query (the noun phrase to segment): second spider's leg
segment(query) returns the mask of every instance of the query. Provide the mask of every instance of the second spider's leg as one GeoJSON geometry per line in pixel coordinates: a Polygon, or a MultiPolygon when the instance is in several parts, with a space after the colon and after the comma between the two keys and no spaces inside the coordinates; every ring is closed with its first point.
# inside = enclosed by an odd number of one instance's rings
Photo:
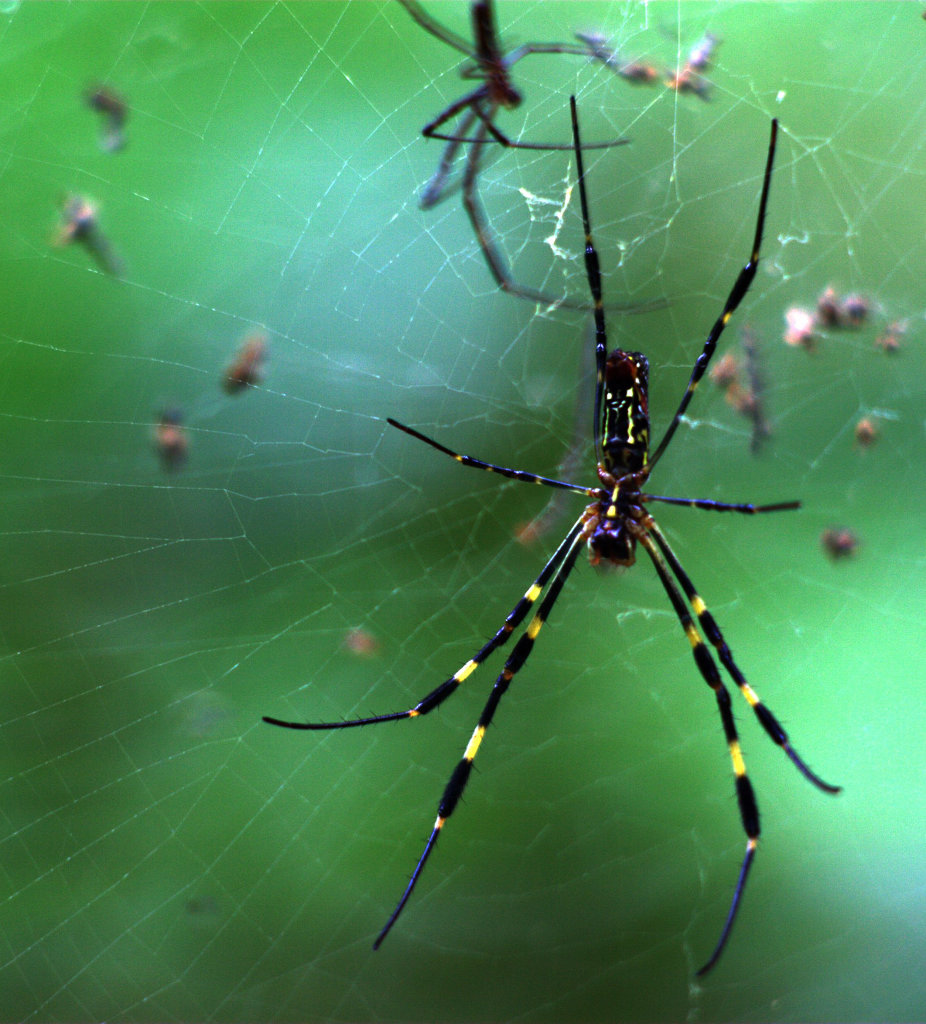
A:
{"type": "Polygon", "coordinates": [[[441,704],[498,648],[506,643],[515,629],[519,626],[542,593],[547,584],[570,554],[583,525],[581,517],[573,526],[538,576],[508,615],[496,634],[471,658],[455,673],[409,709],[378,715],[336,722],[311,723],[287,721],[267,716],[262,717],[265,723],[290,729],[318,731],[357,727],[384,722],[418,717],[433,710],[441,704]]]}
{"type": "MultiPolygon", "coordinates": [[[[421,131],[427,137],[472,143],[489,141],[485,135],[469,138],[439,133],[433,130],[444,123],[464,106],[470,106],[477,117],[482,121],[487,133],[502,146],[506,148],[540,151],[574,151],[574,143],[538,143],[513,140],[496,126],[494,119],[501,105],[487,83],[478,89],[456,102],[421,131]],[[487,101],[487,109],[483,109],[482,102],[487,101]]],[[[618,146],[629,144],[630,140],[624,136],[610,140],[583,144],[583,149],[588,150],[608,149],[618,146]]],[[[528,51],[531,52],[561,52],[559,51],[528,51]]]]}
{"type": "MultiPolygon", "coordinates": [[[[538,302],[547,302],[547,296],[536,290],[518,285],[510,278],[503,260],[496,246],[478,196],[477,185],[482,147],[486,143],[487,126],[485,121],[481,121],[476,137],[468,154],[463,174],[462,185],[462,197],[464,206],[491,274],[500,288],[504,291],[538,302]]],[[[565,299],[563,305],[569,306],[565,299]]]]}
{"type": "Polygon", "coordinates": [[[740,272],[728,297],[721,313],[708,334],[703,350],[695,362],[689,381],[678,408],[663,437],[648,462],[651,470],[666,449],[683,416],[716,348],[716,344],[732,315],[748,291],[755,277],[758,266],[777,140],[778,120],[772,119],[770,139],[754,238],[750,257],[740,272]]]}
{"type": "Polygon", "coordinates": [[[470,58],[474,56],[471,44],[436,21],[426,12],[416,0],[398,0],[416,22],[425,30],[441,41],[449,45],[470,58]]]}
{"type": "Polygon", "coordinates": [[[700,976],[706,974],[717,962],[725,946],[732,928],[754,856],[760,832],[759,814],[753,788],[747,774],[733,715],[729,691],[724,684],[716,664],[698,630],[664,559],[650,535],[654,523],[649,519],[637,530],[637,538],[649,555],[691,646],[693,655],[700,673],[715,695],[734,772],[737,797],[743,828],[747,836],[746,850],[726,920],[715,948],[706,964],[696,973],[700,976]]]}
{"type": "Polygon", "coordinates": [[[496,104],[490,104],[488,112],[483,112],[479,104],[486,98],[486,85],[481,86],[452,103],[432,121],[425,125],[422,131],[422,136],[458,143],[474,143],[487,140],[483,137],[466,137],[473,119],[477,117],[486,125],[490,125],[497,108],[496,104]],[[452,134],[438,132],[437,129],[465,109],[469,112],[463,121],[458,132],[452,134]]]}
{"type": "Polygon", "coordinates": [[[800,508],[800,501],[783,502],[766,505],[756,505],[752,503],[731,503],[719,502],[708,499],[697,499],[679,498],[648,494],[642,494],[641,499],[645,502],[652,501],[679,506],[716,511],[732,511],[747,514],[755,514],[787,510],[794,510],[800,508]]]}
{"type": "MultiPolygon", "coordinates": [[[[432,208],[447,196],[446,183],[454,160],[462,140],[454,138],[448,141],[442,153],[437,169],[422,192],[419,201],[419,206],[426,210],[432,208]]],[[[461,121],[460,128],[461,134],[465,135],[471,128],[476,118],[475,113],[471,108],[461,121]]]]}
{"type": "MultiPolygon", "coordinates": [[[[463,106],[471,106],[476,116],[484,123],[486,130],[496,142],[505,148],[539,151],[573,151],[573,145],[569,143],[551,143],[515,141],[498,128],[493,119],[498,108],[493,106],[487,111],[483,111],[478,101],[485,93],[484,87],[475,93],[454,104],[451,111],[442,113],[438,119],[422,129],[422,134],[427,137],[462,143],[489,142],[487,137],[466,137],[462,134],[441,133],[434,130],[443,123],[463,106]]],[[[583,144],[585,150],[604,149],[629,144],[630,138],[619,137],[611,140],[583,144]]],[[[465,130],[461,127],[461,133],[465,130]]]]}
{"type": "Polygon", "coordinates": [[[582,545],[581,520],[571,532],[568,549],[544,599],[515,645],[495,683],[461,759],[451,775],[439,804],[438,813],[430,835],[402,896],[374,943],[374,949],[378,949],[400,915],[412,893],[442,829],[459,802],[470,776],[474,759],[500,702],[512,680],[528,659],[537,636],[549,615],[574,564],[582,545]]]}
{"type": "MultiPolygon", "coordinates": [[[[566,296],[556,297],[517,283],[513,280],[497,247],[487,219],[478,196],[477,184],[483,146],[487,143],[488,124],[482,120],[467,157],[462,180],[462,194],[463,204],[492,277],[503,291],[548,306],[584,310],[590,309],[588,301],[577,301],[566,296]]],[[[660,302],[641,304],[623,304],[607,305],[609,310],[625,313],[639,313],[658,308],[660,302]]]]}
{"type": "Polygon", "coordinates": [[[825,793],[839,793],[842,787],[827,783],[811,770],[793,748],[786,732],[776,717],[759,698],[735,662],[729,647],[714,619],[672,550],[666,538],[656,523],[650,520],[649,531],[656,542],[697,616],[699,625],[717,652],[719,659],[734,680],[768,735],[787,755],[804,777],[825,793]]]}

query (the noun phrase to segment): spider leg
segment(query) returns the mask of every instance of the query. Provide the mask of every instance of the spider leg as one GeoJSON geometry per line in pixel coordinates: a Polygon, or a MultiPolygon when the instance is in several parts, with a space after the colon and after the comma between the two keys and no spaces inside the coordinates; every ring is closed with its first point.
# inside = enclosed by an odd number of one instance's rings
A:
{"type": "MultiPolygon", "coordinates": [[[[488,84],[484,83],[452,103],[433,120],[424,126],[421,133],[427,138],[433,138],[457,143],[482,144],[489,141],[482,129],[474,136],[467,136],[471,123],[466,121],[456,133],[443,133],[436,130],[468,106],[474,116],[479,118],[485,129],[501,147],[539,151],[573,151],[573,144],[536,143],[513,140],[494,124],[494,119],[500,106],[499,101],[494,97],[488,84]],[[486,109],[482,109],[483,100],[489,101],[486,109]]],[[[605,149],[630,143],[629,138],[622,137],[612,140],[585,144],[584,149],[605,149]]]]}
{"type": "Polygon", "coordinates": [[[485,83],[452,103],[433,120],[422,128],[422,135],[428,138],[434,138],[459,143],[473,143],[485,141],[484,136],[468,138],[465,134],[469,129],[473,117],[478,116],[483,123],[489,124],[497,109],[497,104],[491,104],[488,113],[482,111],[479,104],[488,94],[485,83]],[[465,127],[455,134],[443,134],[435,131],[463,110],[468,108],[470,112],[469,118],[464,120],[465,127]]]}
{"type": "Polygon", "coordinates": [[[708,499],[695,499],[679,498],[647,494],[641,494],[641,501],[654,501],[672,505],[719,511],[732,511],[747,514],[754,514],[786,510],[794,510],[800,507],[800,501],[791,501],[765,505],[757,505],[750,503],[729,503],[719,502],[708,499]]]}
{"type": "Polygon", "coordinates": [[[386,419],[390,425],[425,443],[439,451],[451,457],[463,465],[485,470],[515,480],[567,490],[590,497],[596,497],[598,488],[589,488],[544,477],[525,471],[506,468],[485,462],[471,456],[457,453],[414,429],[400,423],[390,417],[386,419]]]}
{"type": "Polygon", "coordinates": [[[426,12],[416,0],[398,0],[413,19],[425,30],[443,42],[470,58],[474,58],[474,53],[470,44],[465,40],[437,22],[426,12]]]}
{"type": "Polygon", "coordinates": [[[504,61],[507,71],[525,57],[534,54],[557,54],[574,55],[589,58],[595,57],[588,47],[570,43],[540,43],[533,42],[520,45],[506,54],[504,61]]]}
{"type": "Polygon", "coordinates": [[[570,96],[570,107],[574,146],[577,163],[577,175],[585,243],[584,256],[588,283],[593,300],[596,348],[596,383],[593,416],[594,451],[601,451],[602,413],[602,403],[607,353],[607,340],[599,259],[592,238],[589,209],[585,184],[585,173],[575,96],[570,96]]]}
{"type": "MultiPolygon", "coordinates": [[[[506,148],[540,151],[573,151],[573,144],[539,143],[516,141],[507,136],[494,124],[489,115],[480,110],[477,104],[472,104],[478,117],[483,121],[488,132],[499,144],[506,148]]],[[[484,143],[489,141],[486,137],[470,137],[440,133],[423,129],[421,133],[428,137],[461,143],[484,143]]],[[[615,139],[599,142],[589,143],[584,146],[586,150],[610,148],[630,143],[630,138],[620,137],[615,139]]],[[[440,120],[425,128],[436,128],[446,120],[442,115],[440,120]]]]}
{"type": "Polygon", "coordinates": [[[736,916],[740,899],[753,861],[757,844],[757,839],[749,839],[747,843],[746,852],[741,866],[730,907],[720,936],[707,962],[696,971],[696,976],[702,977],[712,970],[719,958],[726,944],[736,916]]]}
{"type": "Polygon", "coordinates": [[[648,553],[690,644],[695,661],[704,680],[714,691],[733,767],[738,802],[743,828],[747,836],[746,851],[728,914],[718,942],[709,960],[696,974],[700,976],[708,972],[719,959],[731,931],[753,859],[760,832],[759,813],[752,784],[748,778],[735,724],[729,692],[721,678],[715,662],[700,634],[664,559],[649,533],[654,525],[650,519],[637,530],[637,538],[648,553]]]}
{"type": "Polygon", "coordinates": [[[474,759],[501,700],[512,680],[528,659],[537,636],[549,615],[574,564],[581,548],[582,536],[580,519],[564,542],[566,549],[562,562],[540,606],[519,638],[494,684],[491,692],[463,754],[451,775],[440,801],[436,819],[429,837],[400,900],[376,939],[373,948],[378,949],[402,912],[412,893],[442,829],[459,802],[469,779],[474,759]]]}
{"type": "Polygon", "coordinates": [[[828,784],[811,770],[793,748],[786,732],[772,712],[763,704],[734,661],[731,651],[713,617],[677,558],[658,525],[651,518],[648,523],[648,529],[669,565],[697,616],[699,625],[716,651],[721,662],[734,680],[768,735],[783,750],[805,778],[825,793],[839,793],[842,787],[828,784]]]}
{"type": "MultiPolygon", "coordinates": [[[[461,140],[454,138],[448,141],[442,153],[437,169],[422,192],[419,201],[419,207],[424,210],[431,209],[447,196],[446,183],[461,140]]],[[[476,118],[475,112],[471,109],[463,118],[460,127],[463,136],[469,130],[476,118]]]]}
{"type": "Polygon", "coordinates": [[[318,723],[308,723],[287,721],[267,716],[262,717],[265,723],[286,728],[301,730],[326,730],[348,728],[417,717],[431,711],[442,703],[498,648],[506,643],[515,629],[519,626],[572,549],[584,523],[581,517],[572,527],[535,580],[510,612],[495,635],[453,675],[428,694],[411,708],[397,712],[336,722],[318,723]]]}
{"type": "MultiPolygon", "coordinates": [[[[491,274],[502,291],[554,308],[559,307],[586,311],[590,308],[588,302],[571,299],[567,296],[551,296],[538,290],[519,284],[512,279],[504,261],[496,246],[491,230],[478,196],[477,182],[481,159],[482,146],[486,143],[487,124],[484,120],[469,152],[463,175],[462,186],[462,199],[481,250],[491,274]]],[[[609,304],[606,308],[610,311],[627,314],[647,312],[661,307],[664,303],[657,301],[640,304],[609,304]]]]}
{"type": "Polygon", "coordinates": [[[750,257],[740,272],[731,290],[721,313],[709,333],[702,351],[696,360],[687,386],[675,415],[655,451],[649,458],[650,470],[663,454],[672,438],[710,361],[716,348],[716,344],[732,315],[751,286],[757,271],[777,140],[778,121],[774,118],[771,123],[770,139],[754,238],[750,257]]]}
{"type": "MultiPolygon", "coordinates": [[[[491,96],[490,87],[486,84],[465,98],[483,123],[486,129],[499,144],[506,148],[540,151],[574,151],[574,143],[538,143],[515,141],[501,131],[493,122],[500,105],[497,100],[492,103],[488,111],[481,109],[480,101],[491,96]]],[[[624,137],[611,140],[584,144],[583,148],[587,150],[607,149],[617,146],[629,144],[631,139],[624,137]]],[[[422,130],[429,137],[449,139],[456,137],[436,133],[432,131],[422,130]]],[[[463,138],[458,141],[473,143],[487,141],[484,136],[480,138],[463,138]]],[[[437,127],[447,119],[442,115],[439,122],[430,124],[429,128],[437,127]]],[[[552,50],[548,52],[559,52],[552,50]]]]}

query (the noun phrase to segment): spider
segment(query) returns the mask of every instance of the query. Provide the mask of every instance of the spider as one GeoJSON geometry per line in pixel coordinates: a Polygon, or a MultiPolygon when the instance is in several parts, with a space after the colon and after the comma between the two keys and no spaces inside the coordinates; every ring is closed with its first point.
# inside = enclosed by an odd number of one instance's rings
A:
{"type": "MultiPolygon", "coordinates": [[[[494,121],[499,108],[514,109],[522,103],[523,96],[512,83],[509,72],[516,64],[530,54],[570,54],[591,58],[589,46],[563,43],[525,43],[506,53],[501,51],[492,0],[478,0],[471,5],[474,41],[472,45],[434,20],[416,0],[398,0],[414,20],[428,32],[471,59],[461,68],[461,78],[480,81],[477,87],[449,105],[422,129],[423,136],[447,141],[437,169],[420,196],[421,209],[431,209],[447,195],[447,180],[460,145],[465,143],[469,146],[461,181],[462,200],[490,272],[502,291],[550,306],[588,310],[587,302],[552,296],[514,281],[494,238],[477,192],[477,178],[481,166],[483,146],[492,140],[507,148],[548,151],[571,150],[572,144],[534,143],[513,140],[498,128],[494,121]],[[441,128],[458,115],[462,115],[455,133],[441,132],[441,128]]],[[[608,308],[620,312],[641,312],[654,308],[653,303],[612,305],[608,308]]],[[[607,148],[628,143],[627,138],[585,145],[587,149],[607,148]]]]}
{"type": "Polygon", "coordinates": [[[803,776],[823,792],[836,793],[841,788],[824,782],[800,758],[778,720],[761,700],[739,668],[717,624],[646,505],[655,502],[706,510],[756,514],[799,508],[797,500],[765,505],[653,495],[642,489],[672,439],[715,350],[717,341],[754,279],[757,269],[777,138],[777,121],[773,120],[754,239],[750,257],[739,274],[695,364],[676,412],[653,454],[649,454],[648,361],[642,353],[616,349],[608,353],[598,257],[592,240],[575,98],[570,99],[585,243],[586,272],[595,310],[595,349],[597,370],[593,430],[599,484],[589,487],[543,477],[528,471],[505,468],[455,451],[390,417],[389,424],[461,463],[511,479],[582,494],[590,501],[494,636],[449,678],[407,710],[339,722],[303,723],[264,717],[266,723],[293,729],[332,730],[416,718],[440,706],[495,650],[507,642],[537,602],[541,602],[515,644],[495,682],[475,728],[442,794],[433,828],[403,894],[373,945],[378,949],[404,909],[446,823],[464,792],[478,751],[501,700],[516,674],[523,668],[583,546],[587,546],[592,564],[633,565],[638,543],[650,559],[689,642],[698,671],[715,696],[730,756],[746,848],[728,913],[715,948],[698,974],[705,974],[717,963],[730,934],[759,841],[759,813],[742,754],[729,695],[708,642],[773,742],[781,747],[803,776]]]}

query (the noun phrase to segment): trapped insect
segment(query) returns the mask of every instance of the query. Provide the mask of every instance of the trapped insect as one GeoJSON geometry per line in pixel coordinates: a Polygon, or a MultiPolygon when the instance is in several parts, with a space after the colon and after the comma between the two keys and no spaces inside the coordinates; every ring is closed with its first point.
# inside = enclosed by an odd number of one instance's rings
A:
{"type": "Polygon", "coordinates": [[[266,334],[260,331],[256,331],[249,334],[242,342],[233,361],[224,372],[221,385],[228,394],[240,393],[247,388],[259,385],[263,378],[263,368],[267,355],[268,342],[266,334]]]}
{"type": "Polygon", "coordinates": [[[820,541],[825,553],[834,561],[851,558],[856,552],[860,543],[858,536],[849,528],[840,526],[827,528],[821,534],[820,541]]]}
{"type": "Polygon", "coordinates": [[[103,123],[100,139],[101,148],[107,151],[114,152],[124,148],[126,141],[124,130],[128,114],[128,106],[124,98],[112,88],[104,85],[96,85],[85,92],[85,101],[91,109],[102,115],[103,123]]]}
{"type": "Polygon", "coordinates": [[[60,201],[61,221],[53,239],[53,244],[58,247],[74,244],[81,244],[103,271],[117,277],[122,271],[122,265],[108,239],[99,227],[98,216],[99,209],[96,203],[82,195],[67,195],[60,201]]]}
{"type": "Polygon", "coordinates": [[[168,472],[172,472],[182,467],[186,460],[189,447],[189,441],[186,431],[183,426],[183,414],[178,408],[169,408],[161,412],[154,433],[155,445],[164,469],[168,472]]]}
{"type": "Polygon", "coordinates": [[[648,360],[642,353],[618,349],[608,352],[598,255],[592,241],[575,99],[571,100],[573,135],[585,239],[585,263],[589,287],[594,301],[596,376],[593,429],[598,481],[593,487],[542,477],[528,471],[505,468],[455,451],[390,417],[388,423],[462,464],[526,483],[538,484],[584,496],[588,502],[548,561],[491,639],[457,671],[409,709],[340,722],[304,723],[265,717],[264,722],[292,729],[335,730],[421,717],[442,704],[497,649],[504,645],[540,601],[497,677],[471,737],[444,790],[432,830],[404,892],[375,940],[374,949],[379,947],[403,911],[444,828],[464,792],[477,753],[504,694],[527,661],[583,546],[588,548],[592,564],[633,565],[638,543],[648,556],[682,627],[701,677],[715,695],[731,761],[746,848],[729,910],[713,952],[698,973],[702,976],[716,964],[729,937],[758,844],[759,812],[740,746],[729,694],[710,647],[749,704],[768,736],[779,746],[806,779],[827,793],[840,791],[817,776],[796,753],[783,727],[747,681],[715,621],[647,505],[656,502],[705,510],[751,514],[797,509],[798,501],[759,505],[649,494],[642,489],[671,441],[716,348],[717,341],[753,281],[757,269],[776,144],[778,123],[773,120],[752,250],[698,356],[678,408],[656,449],[650,454],[648,402],[648,360]]]}

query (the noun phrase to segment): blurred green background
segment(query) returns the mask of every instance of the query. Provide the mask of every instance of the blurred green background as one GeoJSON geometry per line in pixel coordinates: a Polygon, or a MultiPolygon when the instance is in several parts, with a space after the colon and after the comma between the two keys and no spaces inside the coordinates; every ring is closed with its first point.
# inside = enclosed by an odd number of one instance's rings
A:
{"type": "MultiPolygon", "coordinates": [[[[27,1020],[911,1020],[925,1015],[923,509],[926,30],[919,4],[504,4],[497,11],[508,43],[599,31],[626,56],[676,66],[707,30],[720,37],[709,100],[631,84],[573,57],[533,57],[516,68],[526,104],[500,122],[516,138],[568,142],[567,94],[577,92],[586,140],[630,136],[633,144],[587,156],[595,232],[611,301],[669,300],[654,314],[609,318],[610,343],[649,354],[654,433],[668,422],[706,333],[749,249],[771,116],[783,126],[759,279],[720,349],[736,351],[746,321],[758,337],[775,433],[758,457],[749,453],[750,425],[706,382],[651,485],[659,493],[730,500],[803,500],[801,512],[742,520],[665,507],[659,517],[749,677],[811,765],[846,790],[833,800],[808,787],[735,700],[763,817],[764,837],[734,936],[718,969],[698,986],[692,976],[716,942],[744,846],[717,712],[650,565],[601,574],[580,562],[529,664],[502,705],[468,790],[398,927],[375,956],[369,946],[399,896],[500,661],[482,670],[439,712],[421,721],[325,735],[272,730],[261,714],[322,721],[407,707],[455,670],[493,633],[575,514],[568,499],[544,538],[520,545],[517,530],[544,508],[544,493],[464,470],[386,426],[389,414],[484,458],[552,475],[587,420],[589,334],[582,312],[545,311],[496,291],[456,194],[428,213],[416,205],[442,149],[419,129],[464,90],[456,53],[422,31],[397,3],[4,4],[0,13],[0,290],[2,697],[0,704],[0,1017],[27,1020]],[[872,298],[871,322],[859,331],[826,333],[812,354],[780,343],[787,308],[810,305],[827,284],[872,298]],[[58,202],[67,193],[90,196],[125,273],[108,278],[80,246],[52,247],[58,202]],[[270,337],[265,383],[230,397],[218,385],[242,337],[259,327],[270,337]],[[81,100],[91,82],[111,83],[131,104],[123,152],[100,149],[100,119],[81,100]],[[165,474],[151,443],[158,414],[182,407],[191,447],[184,468],[165,474]],[[862,540],[854,557],[833,564],[819,549],[822,530],[850,526],[862,540]],[[894,320],[907,322],[900,353],[885,356],[874,339],[894,320]],[[880,443],[860,451],[852,432],[862,416],[878,418],[880,443]]],[[[554,248],[545,243],[575,172],[570,153],[493,153],[480,180],[484,203],[518,280],[556,292],[585,295],[575,195],[554,248]]],[[[438,19],[467,36],[466,4],[429,4],[438,19]]],[[[594,481],[590,451],[571,474],[594,481]]]]}

